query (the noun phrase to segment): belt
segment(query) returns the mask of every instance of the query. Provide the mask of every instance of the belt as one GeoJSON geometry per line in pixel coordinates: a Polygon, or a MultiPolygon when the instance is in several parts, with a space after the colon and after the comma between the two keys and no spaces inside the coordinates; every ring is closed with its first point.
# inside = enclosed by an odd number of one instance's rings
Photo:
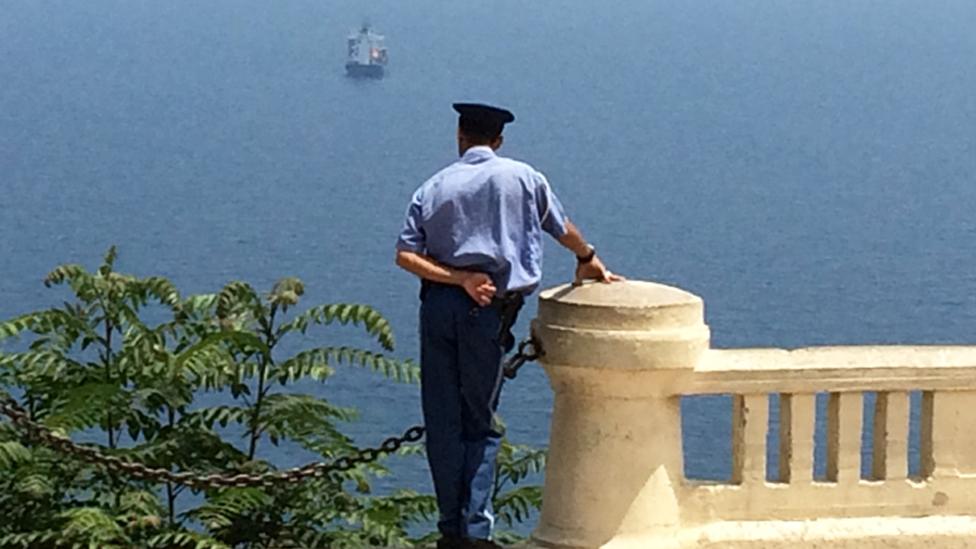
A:
{"type": "MultiPolygon", "coordinates": [[[[501,308],[512,305],[517,302],[521,306],[524,302],[524,294],[516,290],[497,294],[493,297],[489,306],[496,308],[501,308]]],[[[431,288],[445,288],[463,292],[466,291],[460,286],[422,279],[420,291],[420,299],[423,300],[427,292],[431,288]]]]}

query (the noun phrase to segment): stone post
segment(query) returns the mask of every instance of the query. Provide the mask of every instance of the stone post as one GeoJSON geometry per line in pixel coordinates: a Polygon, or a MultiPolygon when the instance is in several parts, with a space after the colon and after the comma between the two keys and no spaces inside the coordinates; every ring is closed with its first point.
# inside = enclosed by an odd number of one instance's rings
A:
{"type": "Polygon", "coordinates": [[[546,353],[542,361],[555,394],[549,454],[544,490],[544,504],[539,523],[530,540],[531,546],[565,548],[631,548],[650,549],[679,547],[675,536],[680,524],[678,500],[682,470],[680,402],[675,393],[680,382],[693,369],[709,344],[709,331],[703,320],[703,304],[701,298],[676,288],[647,282],[630,282],[557,287],[541,293],[538,317],[532,326],[546,353]]]}

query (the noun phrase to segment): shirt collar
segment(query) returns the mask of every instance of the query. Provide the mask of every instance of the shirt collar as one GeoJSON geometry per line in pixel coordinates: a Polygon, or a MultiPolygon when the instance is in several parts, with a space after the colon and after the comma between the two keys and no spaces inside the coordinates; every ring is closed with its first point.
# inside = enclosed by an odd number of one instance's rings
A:
{"type": "Polygon", "coordinates": [[[469,147],[461,157],[461,161],[468,164],[477,164],[491,159],[497,157],[491,147],[483,145],[469,147]]]}

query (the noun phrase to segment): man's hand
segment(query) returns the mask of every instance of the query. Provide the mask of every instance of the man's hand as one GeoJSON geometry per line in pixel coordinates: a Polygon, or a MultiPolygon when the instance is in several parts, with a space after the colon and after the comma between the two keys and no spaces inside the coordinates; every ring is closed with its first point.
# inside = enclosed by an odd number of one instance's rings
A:
{"type": "Polygon", "coordinates": [[[574,285],[580,285],[585,280],[591,279],[604,283],[608,283],[626,280],[623,276],[614,274],[607,269],[599,258],[594,256],[589,262],[578,264],[575,275],[574,285]]]}
{"type": "Polygon", "coordinates": [[[461,286],[476,303],[481,306],[486,306],[490,304],[497,290],[489,276],[483,273],[456,269],[440,264],[428,256],[415,252],[404,250],[398,250],[396,257],[397,265],[423,279],[441,283],[461,286]]]}
{"type": "Polygon", "coordinates": [[[475,272],[468,272],[462,275],[461,285],[472,299],[482,307],[490,305],[493,298],[496,292],[496,288],[489,276],[483,273],[475,272]]]}

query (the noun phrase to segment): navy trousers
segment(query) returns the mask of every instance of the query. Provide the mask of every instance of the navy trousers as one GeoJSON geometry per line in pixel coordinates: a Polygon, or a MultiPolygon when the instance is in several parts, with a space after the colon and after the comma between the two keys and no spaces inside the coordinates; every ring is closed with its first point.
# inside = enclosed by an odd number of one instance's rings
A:
{"type": "Polygon", "coordinates": [[[500,312],[496,307],[480,307],[458,286],[432,285],[424,291],[420,317],[422,405],[426,429],[427,453],[440,514],[438,527],[442,535],[484,539],[490,539],[494,523],[491,501],[495,478],[495,462],[502,436],[494,421],[502,380],[503,347],[499,340],[500,312]]]}

